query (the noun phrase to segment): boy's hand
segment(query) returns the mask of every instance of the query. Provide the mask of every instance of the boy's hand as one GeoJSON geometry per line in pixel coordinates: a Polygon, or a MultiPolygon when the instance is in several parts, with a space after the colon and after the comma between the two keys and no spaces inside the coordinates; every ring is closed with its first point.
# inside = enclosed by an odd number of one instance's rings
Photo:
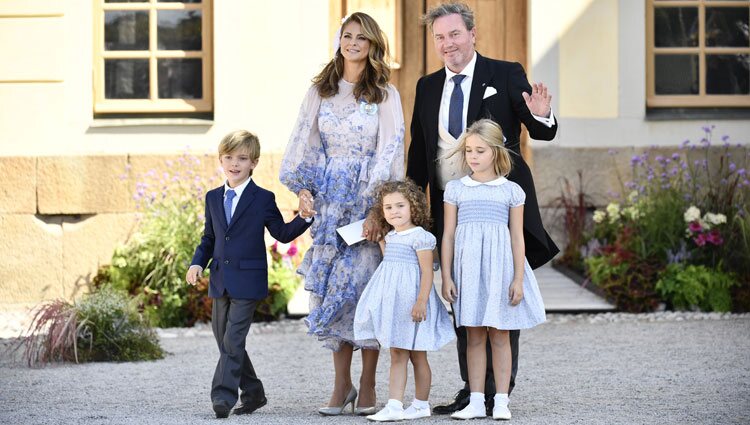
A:
{"type": "Polygon", "coordinates": [[[197,265],[192,265],[187,272],[186,277],[186,281],[191,285],[196,285],[199,278],[202,274],[203,270],[201,266],[197,265]]]}
{"type": "Polygon", "coordinates": [[[457,294],[457,289],[455,284],[452,279],[443,279],[442,288],[442,294],[444,299],[450,303],[456,302],[457,294]]]}
{"type": "Polygon", "coordinates": [[[426,320],[426,302],[417,300],[414,305],[411,312],[412,318],[414,322],[420,322],[426,320]]]}
{"type": "Polygon", "coordinates": [[[509,291],[509,296],[511,305],[515,306],[519,304],[523,298],[523,280],[514,280],[511,284],[509,291]]]}

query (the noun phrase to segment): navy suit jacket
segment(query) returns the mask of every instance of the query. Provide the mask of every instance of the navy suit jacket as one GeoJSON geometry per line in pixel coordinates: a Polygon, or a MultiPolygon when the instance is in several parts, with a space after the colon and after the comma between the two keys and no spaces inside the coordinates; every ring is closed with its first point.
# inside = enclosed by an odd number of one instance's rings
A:
{"type": "Polygon", "coordinates": [[[264,227],[276,240],[286,243],[290,242],[303,233],[311,225],[298,216],[289,223],[285,223],[275,201],[274,193],[259,187],[251,180],[240,197],[229,225],[227,225],[223,206],[224,196],[224,185],[206,193],[205,210],[205,228],[201,241],[194,254],[191,265],[199,265],[205,269],[209,262],[210,277],[209,296],[213,298],[220,298],[226,294],[231,298],[261,300],[268,296],[267,248],[264,239],[264,227]]]}
{"type": "MultiPolygon", "coordinates": [[[[520,145],[521,123],[525,125],[531,137],[540,140],[553,140],[557,130],[557,123],[549,128],[535,119],[527,107],[521,93],[526,92],[530,94],[532,90],[522,66],[516,63],[485,58],[478,53],[471,88],[466,122],[467,127],[479,119],[488,118],[499,124],[507,140],[506,147],[513,152],[513,167],[508,179],[519,184],[526,193],[524,213],[524,235],[527,259],[532,267],[536,268],[549,261],[559,250],[543,227],[530,169],[521,156],[520,145]],[[497,89],[497,94],[483,99],[484,92],[489,85],[497,89]]],[[[439,111],[446,75],[444,67],[418,80],[411,126],[411,143],[409,149],[406,175],[424,189],[429,183],[430,189],[431,211],[436,235],[440,242],[443,231],[443,192],[436,185],[439,111]]]]}

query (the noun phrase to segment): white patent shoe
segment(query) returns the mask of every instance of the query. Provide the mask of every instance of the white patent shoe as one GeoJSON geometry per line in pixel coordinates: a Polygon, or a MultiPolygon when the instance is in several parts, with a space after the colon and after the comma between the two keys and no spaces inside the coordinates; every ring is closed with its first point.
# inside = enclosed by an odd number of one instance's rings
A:
{"type": "Polygon", "coordinates": [[[511,419],[511,413],[507,405],[499,404],[501,405],[496,405],[493,409],[493,414],[492,416],[494,420],[507,420],[511,419]]]}
{"type": "Polygon", "coordinates": [[[465,407],[465,408],[452,414],[450,418],[457,419],[465,420],[467,419],[484,418],[487,416],[484,404],[481,404],[481,406],[476,407],[470,403],[465,407]]]}
{"type": "Polygon", "coordinates": [[[383,422],[400,421],[405,419],[403,409],[397,410],[387,405],[377,413],[366,417],[368,420],[378,422],[383,422]]]}
{"type": "Polygon", "coordinates": [[[431,416],[431,410],[429,407],[423,408],[418,408],[411,404],[404,412],[404,419],[408,420],[417,419],[423,418],[431,416]]]}

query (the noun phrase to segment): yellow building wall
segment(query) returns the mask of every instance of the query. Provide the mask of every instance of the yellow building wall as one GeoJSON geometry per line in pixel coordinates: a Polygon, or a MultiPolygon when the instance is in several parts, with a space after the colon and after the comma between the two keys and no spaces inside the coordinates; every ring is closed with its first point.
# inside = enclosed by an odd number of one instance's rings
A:
{"type": "Polygon", "coordinates": [[[108,263],[114,248],[130,236],[134,223],[133,191],[140,174],[163,165],[187,150],[202,158],[198,171],[207,176],[217,176],[216,146],[223,135],[240,127],[255,132],[261,139],[262,157],[254,177],[259,184],[277,192],[280,206],[288,211],[294,207],[296,198],[278,183],[278,165],[309,82],[329,59],[328,0],[287,0],[280,2],[234,1],[216,0],[213,5],[214,109],[213,120],[179,119],[95,119],[93,115],[93,4],[85,1],[3,0],[0,7],[0,229],[0,310],[32,305],[41,300],[61,297],[71,299],[83,292],[100,266],[108,263]]]}
{"type": "Polygon", "coordinates": [[[536,63],[553,48],[558,51],[558,69],[559,85],[553,95],[558,97],[558,114],[562,117],[612,118],[618,117],[619,74],[618,69],[618,0],[531,0],[531,15],[532,63],[536,63]]]}

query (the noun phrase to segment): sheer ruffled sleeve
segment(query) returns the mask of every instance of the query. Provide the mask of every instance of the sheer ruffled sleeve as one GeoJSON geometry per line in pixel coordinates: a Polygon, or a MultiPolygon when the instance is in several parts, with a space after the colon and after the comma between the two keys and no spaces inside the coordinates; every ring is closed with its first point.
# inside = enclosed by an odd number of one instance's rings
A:
{"type": "Polygon", "coordinates": [[[321,141],[318,126],[318,116],[321,100],[314,85],[308,91],[301,105],[298,117],[289,140],[281,163],[279,179],[288,189],[296,194],[303,189],[307,189],[316,197],[322,184],[326,161],[325,151],[321,141]]]}
{"type": "Polygon", "coordinates": [[[384,181],[404,179],[404,138],[405,126],[399,92],[389,83],[386,99],[378,106],[379,122],[377,148],[376,155],[370,166],[368,186],[364,195],[367,199],[372,196],[377,186],[384,181]]]}
{"type": "Polygon", "coordinates": [[[416,251],[429,250],[433,250],[436,245],[436,240],[435,236],[428,232],[423,230],[418,232],[417,236],[415,236],[412,246],[416,251]]]}
{"type": "Polygon", "coordinates": [[[511,185],[511,192],[510,207],[517,207],[523,205],[525,202],[526,195],[521,186],[514,182],[508,181],[511,185]]]}

